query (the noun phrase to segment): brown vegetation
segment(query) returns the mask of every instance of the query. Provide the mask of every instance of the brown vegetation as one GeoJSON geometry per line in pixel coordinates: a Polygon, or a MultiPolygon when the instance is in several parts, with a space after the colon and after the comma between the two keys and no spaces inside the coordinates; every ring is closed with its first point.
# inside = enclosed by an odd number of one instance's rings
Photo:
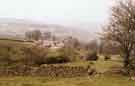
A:
{"type": "Polygon", "coordinates": [[[132,56],[132,54],[135,48],[134,49],[135,43],[135,4],[134,0],[124,0],[123,2],[123,0],[119,2],[113,7],[112,8],[112,13],[109,24],[104,28],[106,28],[108,29],[105,29],[104,38],[110,41],[112,41],[116,43],[120,46],[120,51],[121,49],[122,56],[124,59],[124,67],[128,67],[126,68],[132,67],[131,65],[135,63],[132,63],[132,59],[133,60],[135,56],[132,56]]]}

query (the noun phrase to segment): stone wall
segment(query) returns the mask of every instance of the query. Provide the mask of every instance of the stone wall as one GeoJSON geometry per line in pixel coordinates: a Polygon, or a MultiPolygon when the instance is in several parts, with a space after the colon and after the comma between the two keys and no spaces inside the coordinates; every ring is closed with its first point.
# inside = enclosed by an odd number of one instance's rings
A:
{"type": "Polygon", "coordinates": [[[18,66],[5,68],[0,68],[0,75],[6,75],[13,76],[11,75],[24,76],[28,76],[26,75],[34,76],[38,76],[53,77],[73,77],[84,76],[88,76],[88,73],[87,68],[80,66],[65,66],[59,65],[61,66],[50,65],[47,65],[38,67],[22,66],[18,66]]]}

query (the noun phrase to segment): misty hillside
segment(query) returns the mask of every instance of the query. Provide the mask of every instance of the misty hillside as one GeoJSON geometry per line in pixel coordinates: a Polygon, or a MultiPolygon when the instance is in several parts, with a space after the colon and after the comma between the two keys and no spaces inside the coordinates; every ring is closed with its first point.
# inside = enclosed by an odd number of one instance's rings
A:
{"type": "Polygon", "coordinates": [[[89,25],[91,27],[79,26],[76,27],[72,25],[70,26],[66,26],[58,24],[46,24],[42,23],[42,24],[38,22],[26,20],[20,19],[6,19],[2,18],[4,19],[0,19],[0,37],[9,37],[7,38],[11,37],[24,38],[24,33],[27,31],[37,29],[41,30],[43,33],[43,31],[47,31],[51,32],[55,35],[59,37],[63,37],[72,36],[77,38],[83,41],[85,40],[86,41],[90,40],[94,38],[96,38],[96,34],[95,33],[97,28],[98,31],[99,27],[98,29],[96,25],[97,24],[93,24],[89,25]]]}

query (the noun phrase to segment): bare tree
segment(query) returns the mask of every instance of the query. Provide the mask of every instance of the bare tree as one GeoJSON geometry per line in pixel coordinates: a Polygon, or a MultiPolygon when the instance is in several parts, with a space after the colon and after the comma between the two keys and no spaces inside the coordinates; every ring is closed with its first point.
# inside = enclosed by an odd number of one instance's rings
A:
{"type": "Polygon", "coordinates": [[[105,27],[106,29],[104,31],[104,37],[108,40],[110,40],[118,43],[120,46],[121,51],[124,58],[124,65],[126,68],[129,64],[130,66],[131,60],[130,62],[131,56],[131,52],[133,52],[135,44],[135,4],[134,0],[123,0],[119,1],[116,5],[112,7],[112,11],[110,19],[110,21],[106,27],[105,27]]]}
{"type": "Polygon", "coordinates": [[[66,47],[79,48],[80,46],[80,41],[78,39],[71,36],[70,36],[66,38],[64,42],[65,46],[66,47]]]}
{"type": "Polygon", "coordinates": [[[32,35],[31,31],[27,31],[26,33],[25,31],[25,38],[29,40],[32,40],[32,35]]]}
{"type": "Polygon", "coordinates": [[[43,39],[47,40],[52,38],[52,33],[50,32],[44,32],[43,35],[43,39]]]}
{"type": "Polygon", "coordinates": [[[39,30],[32,30],[34,31],[29,31],[25,33],[26,38],[32,40],[37,40],[41,39],[42,35],[41,31],[39,30]]]}
{"type": "Polygon", "coordinates": [[[93,39],[95,40],[91,40],[88,44],[87,42],[86,47],[88,50],[95,51],[97,52],[98,50],[98,43],[96,39],[93,39]]]}
{"type": "Polygon", "coordinates": [[[99,52],[100,54],[109,55],[116,55],[120,54],[120,51],[118,43],[111,41],[105,40],[101,40],[99,46],[99,52]]]}

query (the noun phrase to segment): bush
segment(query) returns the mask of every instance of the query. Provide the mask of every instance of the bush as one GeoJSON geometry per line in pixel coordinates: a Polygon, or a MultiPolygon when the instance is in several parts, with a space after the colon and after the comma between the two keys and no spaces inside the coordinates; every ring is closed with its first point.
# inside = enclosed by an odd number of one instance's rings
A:
{"type": "Polygon", "coordinates": [[[76,49],[75,48],[65,47],[66,48],[61,48],[55,51],[48,53],[48,54],[45,59],[45,63],[48,64],[54,64],[61,63],[65,63],[73,61],[76,61],[77,59],[77,57],[79,57],[76,49]]]}
{"type": "Polygon", "coordinates": [[[131,59],[129,61],[131,62],[127,65],[128,66],[124,68],[124,70],[125,72],[126,70],[125,75],[129,75],[131,78],[132,76],[135,77],[135,57],[134,56],[129,58],[131,59]]]}
{"type": "Polygon", "coordinates": [[[24,47],[23,50],[25,56],[24,57],[22,60],[22,62],[26,65],[40,65],[45,64],[45,58],[49,50],[46,48],[44,48],[32,46],[33,47],[24,47]]]}
{"type": "Polygon", "coordinates": [[[20,64],[25,65],[38,65],[45,64],[45,59],[47,52],[48,54],[49,49],[38,46],[28,45],[24,45],[24,44],[20,42],[21,43],[12,42],[10,43],[2,41],[3,43],[0,42],[0,65],[4,66],[4,65],[8,66],[12,65],[16,65],[20,64]]]}
{"type": "Polygon", "coordinates": [[[79,55],[76,49],[75,48],[65,47],[66,48],[62,48],[57,51],[58,52],[64,57],[66,57],[70,59],[70,61],[77,61],[75,60],[79,59],[79,55]]]}
{"type": "Polygon", "coordinates": [[[104,58],[105,62],[106,61],[111,59],[111,56],[107,55],[105,55],[104,58]]]}
{"type": "Polygon", "coordinates": [[[89,64],[90,65],[94,65],[94,62],[90,61],[89,64]]]}
{"type": "Polygon", "coordinates": [[[94,61],[98,60],[98,57],[97,52],[93,51],[95,52],[89,52],[86,57],[86,60],[90,60],[94,61]]]}
{"type": "Polygon", "coordinates": [[[35,65],[50,64],[65,63],[70,62],[71,60],[71,56],[73,59],[74,55],[73,51],[68,50],[64,48],[62,48],[58,50],[52,51],[54,50],[50,51],[51,50],[47,49],[40,47],[26,47],[28,48],[24,48],[23,50],[25,54],[25,58],[24,56],[23,61],[26,65],[35,65]]]}
{"type": "Polygon", "coordinates": [[[46,56],[45,61],[46,64],[51,64],[64,63],[70,62],[70,58],[66,56],[60,52],[57,51],[55,52],[50,53],[46,56]]]}
{"type": "Polygon", "coordinates": [[[0,43],[0,64],[1,66],[6,65],[6,66],[15,65],[21,64],[23,65],[27,65],[38,66],[44,64],[49,64],[64,63],[72,61],[75,61],[76,59],[77,56],[78,58],[78,53],[76,53],[76,49],[72,48],[63,48],[59,49],[54,52],[51,52],[48,48],[44,48],[40,46],[30,45],[25,45],[25,46],[21,44],[21,45],[12,44],[14,45],[9,44],[6,44],[4,42],[2,46],[0,43]]]}
{"type": "Polygon", "coordinates": [[[7,45],[3,45],[5,46],[0,46],[0,65],[10,65],[16,62],[21,59],[22,56],[23,58],[23,55],[21,51],[20,52],[20,48],[16,47],[14,47],[7,45]]]}

